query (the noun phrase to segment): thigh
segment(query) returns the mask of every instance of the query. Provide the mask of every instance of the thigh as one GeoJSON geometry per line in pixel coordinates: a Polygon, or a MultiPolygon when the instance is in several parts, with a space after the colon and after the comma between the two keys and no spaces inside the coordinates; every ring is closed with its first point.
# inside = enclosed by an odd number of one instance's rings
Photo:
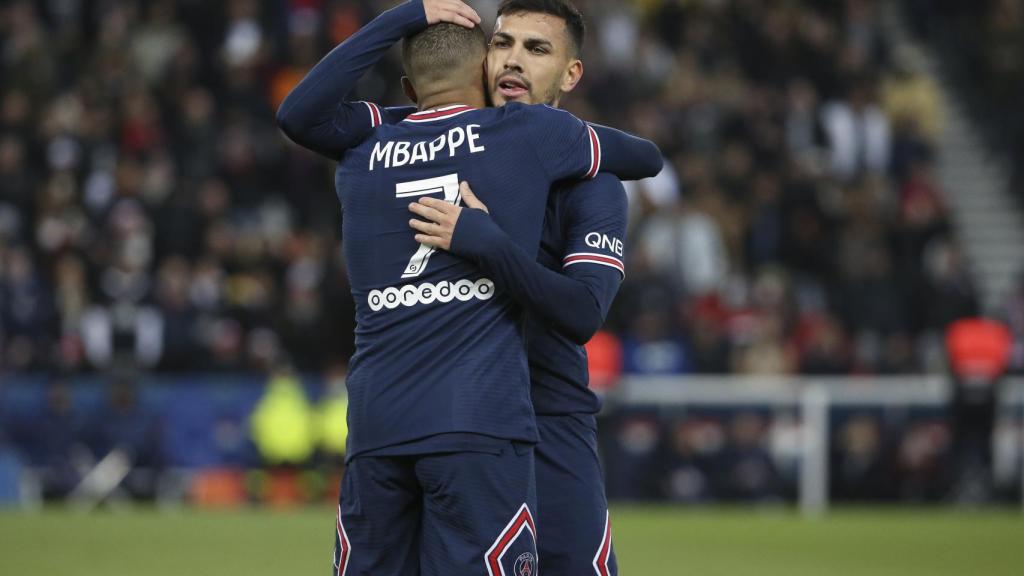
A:
{"type": "Polygon", "coordinates": [[[617,572],[617,564],[611,540],[611,529],[602,471],[597,451],[596,425],[592,417],[569,415],[537,417],[540,441],[536,449],[536,475],[538,502],[537,523],[541,536],[538,542],[539,557],[545,576],[579,576],[583,575],[614,576],[617,572]]]}
{"type": "Polygon", "coordinates": [[[353,459],[346,468],[340,493],[335,529],[334,576],[418,576],[419,536],[422,497],[414,472],[414,461],[408,458],[367,457],[353,459]]]}
{"type": "Polygon", "coordinates": [[[536,526],[535,519],[534,455],[532,446],[509,442],[505,448],[491,452],[460,452],[422,457],[417,465],[417,473],[424,491],[424,510],[421,549],[421,568],[423,576],[535,576],[537,572],[536,526]]]}

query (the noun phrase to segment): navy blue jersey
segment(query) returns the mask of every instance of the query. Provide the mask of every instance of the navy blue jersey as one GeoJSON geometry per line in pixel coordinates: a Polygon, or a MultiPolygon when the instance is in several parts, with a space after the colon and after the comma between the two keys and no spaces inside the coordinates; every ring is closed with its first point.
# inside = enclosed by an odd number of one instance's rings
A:
{"type": "Polygon", "coordinates": [[[356,352],[349,366],[349,458],[374,449],[439,434],[465,432],[536,442],[520,311],[513,301],[474,265],[464,259],[417,244],[409,224],[408,204],[427,194],[454,203],[459,201],[459,181],[468,181],[491,209],[494,220],[523,251],[537,253],[548,192],[556,180],[593,176],[602,164],[601,147],[595,131],[568,113],[547,107],[512,104],[499,109],[474,109],[462,106],[415,114],[395,125],[380,126],[372,135],[345,155],[337,171],[337,189],[344,212],[343,247],[356,308],[356,352]]]}
{"type": "MultiPolygon", "coordinates": [[[[616,177],[602,174],[593,180],[568,185],[549,197],[538,261],[541,265],[598,288],[596,292],[602,321],[606,315],[625,272],[623,256],[628,207],[624,189],[616,177]]],[[[601,406],[600,399],[588,388],[589,374],[585,348],[566,335],[562,328],[535,314],[528,316],[527,344],[534,408],[537,414],[597,413],[601,406]]]]}
{"type": "MultiPolygon", "coordinates": [[[[593,306],[580,308],[569,298],[558,303],[575,321],[592,317],[585,332],[589,336],[602,324],[624,276],[623,252],[628,215],[628,207],[624,189],[617,178],[608,174],[599,174],[596,179],[562,184],[549,196],[537,261],[550,270],[562,273],[585,284],[593,297],[593,306]]],[[[529,314],[527,343],[529,366],[533,390],[531,394],[536,414],[599,413],[602,401],[588,388],[589,374],[585,349],[566,326],[540,313],[529,314]]],[[[364,109],[357,109],[352,118],[353,127],[347,132],[354,137],[369,133],[378,126],[398,122],[412,111],[408,107],[382,108],[372,103],[361,103],[364,109]]],[[[478,244],[476,263],[486,270],[503,257],[502,251],[491,244],[478,244]]],[[[541,299],[552,300],[550,285],[541,285],[541,299]]],[[[520,304],[530,307],[524,298],[517,298],[520,304]]],[[[507,281],[518,281],[522,279],[508,276],[507,281]]]]}

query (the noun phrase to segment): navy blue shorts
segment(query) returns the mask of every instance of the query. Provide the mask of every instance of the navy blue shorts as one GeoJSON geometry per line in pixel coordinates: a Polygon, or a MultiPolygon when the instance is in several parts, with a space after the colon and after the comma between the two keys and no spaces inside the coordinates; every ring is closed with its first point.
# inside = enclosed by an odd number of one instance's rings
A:
{"type": "Polygon", "coordinates": [[[609,576],[617,575],[617,564],[611,540],[611,529],[602,471],[597,450],[597,428],[595,418],[590,415],[537,416],[540,441],[536,448],[536,472],[539,532],[538,551],[544,576],[582,576],[586,575],[609,576]]]}
{"type": "Polygon", "coordinates": [[[536,526],[533,512],[536,508],[534,446],[510,441],[495,449],[403,456],[357,456],[349,462],[342,483],[336,523],[334,572],[337,576],[537,576],[536,526]]]}

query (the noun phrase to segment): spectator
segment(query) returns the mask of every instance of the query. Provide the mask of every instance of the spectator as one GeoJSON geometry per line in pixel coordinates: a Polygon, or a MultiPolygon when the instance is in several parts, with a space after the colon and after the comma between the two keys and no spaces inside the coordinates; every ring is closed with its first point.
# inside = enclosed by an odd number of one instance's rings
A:
{"type": "Polygon", "coordinates": [[[865,173],[883,173],[888,169],[891,141],[889,121],[869,95],[870,88],[863,84],[856,84],[851,89],[845,100],[832,101],[824,106],[822,119],[829,141],[831,170],[833,175],[840,180],[847,181],[865,173]]]}
{"type": "Polygon", "coordinates": [[[945,123],[941,107],[939,88],[934,79],[925,73],[921,55],[912,48],[906,46],[896,53],[892,69],[887,75],[882,84],[881,93],[882,104],[896,131],[907,131],[928,144],[935,144],[940,136],[945,123]]]}
{"type": "Polygon", "coordinates": [[[957,476],[954,480],[954,499],[963,502],[983,502],[991,499],[993,488],[992,442],[996,419],[998,390],[1009,363],[1013,337],[1007,327],[997,322],[980,318],[966,318],[951,324],[946,332],[946,344],[954,387],[949,407],[949,418],[953,444],[953,454],[957,476]]]}
{"type": "Polygon", "coordinates": [[[0,273],[0,325],[4,326],[6,344],[0,365],[8,365],[16,370],[24,370],[45,365],[49,352],[51,323],[53,318],[52,299],[27,249],[16,247],[8,251],[0,273]]]}
{"type": "Polygon", "coordinates": [[[92,450],[98,460],[116,452],[125,457],[131,468],[121,485],[134,499],[153,499],[156,495],[159,473],[162,469],[161,446],[158,422],[152,410],[139,397],[135,382],[120,375],[110,388],[107,401],[95,415],[91,437],[92,450]]]}
{"type": "Polygon", "coordinates": [[[253,439],[260,454],[266,463],[273,466],[299,465],[307,462],[315,450],[316,440],[314,421],[314,414],[299,380],[288,370],[278,369],[267,382],[266,390],[251,416],[251,428],[253,439]]]}
{"type": "Polygon", "coordinates": [[[829,460],[830,464],[830,475],[833,479],[832,497],[846,501],[857,501],[886,499],[892,496],[891,484],[892,472],[886,463],[890,456],[887,452],[881,423],[878,418],[870,414],[858,414],[851,417],[839,427],[829,460]]]}
{"type": "Polygon", "coordinates": [[[766,428],[764,419],[756,413],[749,412],[740,414],[732,419],[729,425],[729,439],[721,461],[728,463],[724,467],[721,485],[725,486],[728,495],[734,498],[753,501],[767,501],[781,497],[777,471],[767,448],[766,428]]]}
{"type": "Polygon", "coordinates": [[[94,461],[94,455],[84,440],[87,436],[87,417],[75,408],[71,387],[67,381],[57,378],[49,383],[44,404],[31,412],[19,415],[12,424],[12,437],[28,466],[37,470],[43,498],[62,499],[72,492],[94,461]]]}
{"type": "Polygon", "coordinates": [[[1013,348],[1010,361],[1010,369],[1018,373],[1024,373],[1024,274],[1022,274],[1010,294],[1007,296],[1002,315],[1013,336],[1013,348]]]}

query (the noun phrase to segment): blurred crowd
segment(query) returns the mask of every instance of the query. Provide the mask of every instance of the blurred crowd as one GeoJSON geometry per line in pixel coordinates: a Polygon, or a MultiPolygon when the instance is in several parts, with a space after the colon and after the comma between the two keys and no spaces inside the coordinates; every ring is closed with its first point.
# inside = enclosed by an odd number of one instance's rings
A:
{"type": "MultiPolygon", "coordinates": [[[[968,104],[974,120],[983,130],[994,156],[1011,168],[1011,188],[1024,208],[1024,110],[1019,104],[1024,101],[1024,0],[983,0],[967,3],[950,0],[914,0],[906,4],[908,21],[914,24],[914,31],[942,56],[950,76],[957,80],[955,84],[968,104]]],[[[1000,313],[1015,333],[1017,343],[1013,364],[1018,372],[1024,372],[1024,276],[1007,298],[1000,313]]]]}
{"type": "MultiPolygon", "coordinates": [[[[136,366],[159,371],[259,371],[286,359],[300,371],[319,372],[345,363],[352,351],[353,306],[338,245],[339,213],[333,192],[332,164],[286,142],[273,123],[273,111],[288,91],[320,57],[393,2],[365,0],[151,0],[11,1],[0,6],[0,370],[29,371],[55,366],[74,371],[136,366]]],[[[977,296],[934,173],[933,148],[942,126],[935,79],[925,75],[912,54],[893,48],[882,25],[881,3],[873,0],[796,1],[578,0],[589,26],[583,83],[563,104],[584,119],[628,129],[657,142],[668,159],[661,176],[629,186],[631,217],[625,281],[603,336],[624,373],[892,374],[943,370],[941,331],[952,320],[978,312],[977,296]]],[[[353,98],[402,105],[399,59],[393,54],[364,79],[353,98]]],[[[493,15],[497,0],[473,2],[483,15],[493,15]]]]}
{"type": "Polygon", "coordinates": [[[1024,0],[983,0],[967,3],[950,0],[913,0],[907,3],[907,13],[916,33],[942,54],[950,71],[959,79],[958,86],[972,105],[976,118],[989,135],[995,150],[1012,162],[1015,173],[1014,189],[1024,202],[1024,114],[1019,105],[1024,97],[1024,0]]]}

